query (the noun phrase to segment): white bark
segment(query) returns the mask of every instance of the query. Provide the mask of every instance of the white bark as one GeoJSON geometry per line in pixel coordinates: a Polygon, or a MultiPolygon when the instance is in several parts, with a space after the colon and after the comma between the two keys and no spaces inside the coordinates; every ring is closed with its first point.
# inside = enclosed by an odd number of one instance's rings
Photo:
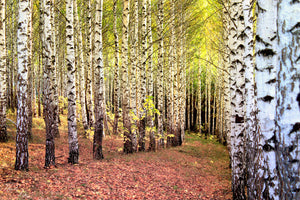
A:
{"type": "Polygon", "coordinates": [[[276,169],[275,148],[275,127],[276,105],[276,87],[277,83],[276,78],[277,64],[278,66],[277,55],[277,27],[276,23],[277,9],[277,0],[266,1],[264,0],[258,0],[257,5],[257,19],[256,42],[256,66],[255,79],[257,87],[256,89],[257,103],[257,118],[258,122],[257,129],[257,135],[252,139],[257,139],[258,144],[252,144],[256,146],[255,155],[255,164],[258,169],[255,173],[255,177],[256,183],[251,182],[258,187],[253,191],[249,191],[252,196],[256,198],[263,198],[263,195],[274,199],[278,199],[278,182],[276,169]]]}
{"type": "Polygon", "coordinates": [[[6,120],[6,109],[7,99],[6,94],[7,90],[6,85],[7,87],[6,64],[6,49],[5,20],[5,9],[6,7],[5,0],[1,0],[0,3],[0,53],[1,51],[0,58],[0,142],[4,142],[7,141],[6,120]]]}
{"type": "Polygon", "coordinates": [[[163,111],[164,105],[163,107],[164,98],[163,94],[164,82],[163,84],[164,76],[164,70],[163,72],[164,64],[164,41],[163,32],[164,14],[163,10],[164,6],[164,0],[160,0],[158,3],[158,36],[160,41],[159,42],[158,63],[157,72],[158,70],[157,76],[158,74],[158,87],[157,98],[158,110],[160,113],[158,116],[158,134],[160,138],[158,142],[158,146],[160,147],[164,147],[164,141],[163,120],[163,111]]]}
{"type": "Polygon", "coordinates": [[[30,0],[19,1],[19,12],[18,27],[17,40],[18,62],[18,71],[17,94],[17,100],[18,104],[17,113],[17,125],[16,148],[16,155],[15,170],[27,170],[28,168],[28,125],[27,127],[28,117],[27,95],[28,87],[28,59],[29,54],[28,39],[29,39],[28,34],[28,29],[30,21],[30,12],[31,14],[30,5],[30,0]]]}
{"type": "Polygon", "coordinates": [[[231,100],[232,98],[231,107],[231,156],[232,178],[233,199],[246,199],[245,192],[245,160],[244,141],[245,135],[244,118],[245,114],[244,109],[245,80],[244,71],[244,63],[243,59],[244,51],[244,41],[242,36],[244,29],[244,21],[242,5],[242,1],[238,0],[230,0],[230,13],[231,19],[229,37],[229,48],[231,49],[230,60],[231,88],[231,100]]]}
{"type": "Polygon", "coordinates": [[[67,20],[66,25],[66,32],[67,54],[67,59],[66,57],[67,65],[67,76],[68,80],[67,85],[68,107],[68,129],[69,151],[69,158],[68,162],[74,164],[78,163],[79,150],[78,149],[77,127],[76,114],[76,99],[75,76],[75,62],[74,39],[74,31],[73,24],[74,20],[73,9],[73,0],[66,0],[66,16],[67,20]]]}
{"type": "Polygon", "coordinates": [[[277,164],[279,183],[279,199],[300,199],[300,156],[299,152],[300,140],[300,81],[299,77],[300,73],[300,50],[299,46],[300,42],[300,2],[296,1],[278,0],[278,39],[279,67],[277,71],[277,82],[278,80],[277,90],[276,129],[276,139],[278,140],[277,151],[277,164]]]}

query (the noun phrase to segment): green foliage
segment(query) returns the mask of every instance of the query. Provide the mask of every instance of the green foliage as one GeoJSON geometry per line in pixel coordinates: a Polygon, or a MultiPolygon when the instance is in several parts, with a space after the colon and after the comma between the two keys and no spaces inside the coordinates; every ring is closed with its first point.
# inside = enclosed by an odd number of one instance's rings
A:
{"type": "Polygon", "coordinates": [[[67,110],[68,106],[68,98],[67,97],[59,96],[59,110],[65,110],[63,111],[67,110]]]}

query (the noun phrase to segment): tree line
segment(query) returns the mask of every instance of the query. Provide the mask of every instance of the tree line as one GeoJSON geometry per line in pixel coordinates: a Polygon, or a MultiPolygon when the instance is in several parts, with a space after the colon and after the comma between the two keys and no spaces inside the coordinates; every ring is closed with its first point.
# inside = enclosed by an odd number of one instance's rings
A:
{"type": "Polygon", "coordinates": [[[182,145],[186,131],[193,131],[206,137],[214,136],[228,148],[231,162],[233,199],[299,199],[299,108],[300,104],[299,79],[299,1],[227,0],[131,0],[115,1],[91,0],[86,1],[78,0],[28,0],[20,1],[8,0],[0,2],[1,11],[0,46],[1,50],[0,85],[0,140],[4,143],[8,138],[6,128],[6,110],[17,110],[16,164],[15,169],[28,170],[28,140],[31,136],[32,116],[44,116],[46,128],[46,145],[45,168],[55,165],[55,137],[59,137],[59,115],[65,111],[59,104],[67,97],[68,120],[69,162],[73,164],[78,163],[79,156],[77,127],[79,122],[84,126],[84,137],[93,132],[93,159],[103,159],[102,143],[105,132],[110,134],[109,124],[112,128],[112,134],[121,134],[124,139],[123,153],[131,153],[182,145]]]}

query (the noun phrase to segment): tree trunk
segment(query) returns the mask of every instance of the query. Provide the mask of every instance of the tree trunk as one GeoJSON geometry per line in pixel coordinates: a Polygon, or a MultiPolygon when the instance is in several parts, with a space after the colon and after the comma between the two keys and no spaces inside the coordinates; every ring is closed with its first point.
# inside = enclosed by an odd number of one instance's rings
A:
{"type": "Polygon", "coordinates": [[[123,31],[122,40],[122,88],[123,94],[122,109],[123,115],[124,137],[124,153],[133,153],[133,147],[131,137],[131,126],[129,116],[129,92],[128,67],[128,33],[129,19],[129,15],[130,5],[129,0],[124,0],[123,3],[123,24],[122,33],[123,31]]]}
{"type": "MultiPolygon", "coordinates": [[[[152,27],[152,13],[151,8],[152,10],[151,4],[151,0],[147,0],[147,29],[149,49],[148,54],[148,71],[149,81],[148,98],[152,99],[154,95],[153,92],[153,50],[152,27]]],[[[155,115],[155,113],[151,113],[153,114],[148,117],[148,123],[150,128],[149,139],[150,139],[149,146],[149,151],[155,151],[156,147],[155,133],[153,129],[154,125],[154,123],[153,119],[155,115]]]]}
{"type": "Polygon", "coordinates": [[[6,51],[5,24],[5,9],[6,7],[5,0],[1,0],[0,5],[0,50],[1,54],[0,61],[0,142],[5,142],[8,140],[6,126],[6,111],[7,97],[6,92],[7,94],[7,87],[6,89],[7,84],[6,69],[7,71],[6,64],[6,51]]]}
{"type": "Polygon", "coordinates": [[[147,32],[146,34],[147,26],[147,0],[143,0],[142,3],[142,17],[141,40],[142,45],[141,58],[141,64],[140,77],[141,81],[140,88],[140,97],[139,122],[139,151],[145,151],[145,141],[146,121],[146,110],[144,105],[146,98],[146,68],[147,60],[146,56],[147,52],[147,32]]]}
{"type": "Polygon", "coordinates": [[[115,42],[114,40],[115,45],[115,49],[114,53],[115,59],[115,65],[114,84],[114,112],[115,116],[113,128],[113,134],[116,135],[118,134],[118,130],[119,112],[119,107],[120,89],[119,70],[119,42],[117,28],[117,4],[118,0],[114,0],[114,5],[113,9],[114,17],[114,36],[115,42]]]}
{"type": "Polygon", "coordinates": [[[30,21],[30,12],[31,14],[30,5],[30,0],[24,0],[19,2],[19,13],[17,41],[18,57],[18,71],[17,94],[18,105],[17,112],[17,124],[16,147],[16,153],[15,170],[28,170],[28,128],[27,124],[28,120],[28,108],[27,101],[28,95],[27,97],[28,85],[28,70],[29,54],[28,49],[29,51],[28,42],[29,39],[28,34],[28,29],[30,21]]]}
{"type": "Polygon", "coordinates": [[[74,31],[73,26],[73,6],[74,0],[66,0],[66,16],[67,20],[66,27],[66,33],[67,55],[67,59],[66,57],[67,65],[67,74],[68,80],[67,85],[68,107],[68,131],[69,151],[69,155],[68,162],[72,164],[78,163],[79,152],[78,147],[77,129],[76,114],[76,100],[75,75],[75,60],[74,43],[74,39],[73,35],[74,31]]]}
{"type": "Polygon", "coordinates": [[[86,95],[88,120],[89,128],[93,127],[94,125],[94,111],[92,97],[93,92],[92,81],[93,63],[92,44],[92,34],[91,11],[91,0],[89,0],[88,3],[88,11],[87,9],[88,15],[87,19],[88,23],[88,29],[86,37],[87,37],[86,45],[87,47],[87,56],[86,54],[87,60],[86,59],[87,66],[87,70],[86,68],[87,75],[87,79],[86,88],[87,92],[86,95]]]}
{"type": "Polygon", "coordinates": [[[157,77],[158,75],[157,82],[157,100],[158,110],[160,114],[158,116],[158,136],[159,134],[158,147],[160,148],[164,148],[164,137],[163,122],[164,124],[163,118],[164,118],[163,114],[163,110],[164,106],[163,107],[164,98],[163,94],[164,82],[163,84],[164,76],[164,70],[163,72],[164,64],[164,36],[163,32],[164,26],[163,28],[164,18],[163,10],[164,8],[164,0],[159,0],[158,5],[158,36],[159,40],[158,59],[158,63],[157,72],[158,70],[157,77]]]}
{"type": "Polygon", "coordinates": [[[105,109],[104,86],[104,67],[103,60],[102,33],[102,26],[103,4],[103,0],[98,0],[96,1],[95,32],[95,62],[96,66],[95,71],[96,82],[95,87],[96,91],[95,94],[95,103],[96,111],[95,115],[96,119],[95,124],[95,129],[93,147],[93,158],[97,160],[103,159],[102,147],[102,143],[104,132],[104,121],[105,109]]]}
{"type": "MultiPolygon", "coordinates": [[[[275,142],[279,139],[275,137],[276,95],[276,73],[278,64],[277,49],[277,0],[269,1],[257,0],[257,15],[256,46],[256,70],[255,75],[257,106],[257,118],[258,122],[257,127],[257,133],[255,136],[254,144],[249,146],[250,150],[249,155],[255,156],[254,160],[256,161],[255,166],[257,168],[254,172],[254,177],[250,176],[248,183],[258,187],[249,187],[249,196],[258,199],[273,198],[278,199],[279,184],[276,171],[277,169],[275,157],[275,142]],[[255,149],[251,148],[252,145],[256,148],[255,149]]],[[[254,170],[251,165],[249,168],[249,173],[254,170]]]]}
{"type": "MultiPolygon", "coordinates": [[[[299,150],[300,142],[299,138],[300,122],[300,91],[299,87],[300,83],[299,76],[299,45],[300,5],[299,1],[278,1],[278,39],[279,67],[277,71],[278,84],[277,87],[277,93],[276,138],[278,143],[276,146],[277,165],[279,182],[279,199],[300,199],[299,158],[299,150]]],[[[274,17],[274,11],[272,16],[274,17]]]]}
{"type": "Polygon", "coordinates": [[[242,2],[235,0],[230,1],[230,7],[231,11],[230,15],[233,20],[230,24],[229,44],[231,49],[230,60],[230,74],[232,79],[231,84],[231,100],[232,98],[231,107],[231,156],[232,178],[233,199],[245,199],[245,157],[244,144],[245,132],[244,115],[245,117],[244,106],[245,83],[244,68],[244,63],[243,59],[244,51],[244,41],[242,35],[244,31],[244,20],[242,2]]]}
{"type": "Polygon", "coordinates": [[[50,166],[55,164],[55,144],[54,140],[55,134],[57,128],[55,123],[54,96],[55,90],[53,81],[53,77],[55,72],[55,67],[53,61],[53,50],[52,45],[53,41],[52,32],[53,29],[51,21],[50,23],[51,17],[51,0],[44,0],[42,7],[43,18],[42,22],[43,28],[43,34],[42,38],[43,46],[43,55],[44,77],[44,89],[43,93],[44,97],[43,106],[43,113],[45,122],[46,130],[46,141],[45,168],[51,167],[50,166]]]}

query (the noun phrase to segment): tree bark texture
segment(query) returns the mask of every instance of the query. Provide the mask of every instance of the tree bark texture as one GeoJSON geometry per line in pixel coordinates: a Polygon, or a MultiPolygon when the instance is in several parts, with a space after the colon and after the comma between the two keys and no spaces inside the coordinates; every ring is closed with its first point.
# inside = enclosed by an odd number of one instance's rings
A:
{"type": "Polygon", "coordinates": [[[66,0],[66,16],[67,20],[66,27],[66,33],[67,55],[66,59],[67,63],[67,81],[68,79],[67,86],[68,108],[68,131],[69,151],[69,155],[68,162],[72,164],[78,163],[79,152],[78,147],[77,129],[76,112],[76,99],[75,76],[75,62],[74,39],[74,30],[73,25],[74,19],[73,10],[73,6],[74,0],[66,0]]]}
{"type": "Polygon", "coordinates": [[[29,54],[28,39],[29,39],[28,34],[28,25],[30,22],[30,13],[31,13],[29,0],[19,1],[19,9],[18,7],[19,12],[17,41],[18,41],[17,45],[18,55],[18,69],[17,92],[17,98],[18,102],[17,113],[17,124],[16,147],[16,153],[15,170],[28,170],[28,128],[27,124],[28,120],[28,107],[27,102],[28,94],[27,96],[28,86],[28,67],[29,57],[28,59],[29,54]]]}

